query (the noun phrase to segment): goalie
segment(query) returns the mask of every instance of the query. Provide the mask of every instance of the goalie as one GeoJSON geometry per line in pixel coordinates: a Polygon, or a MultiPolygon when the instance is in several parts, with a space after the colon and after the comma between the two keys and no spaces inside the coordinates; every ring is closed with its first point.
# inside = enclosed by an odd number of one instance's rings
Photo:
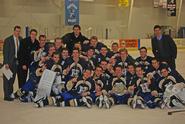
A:
{"type": "Polygon", "coordinates": [[[175,77],[170,74],[168,68],[165,68],[165,67],[161,69],[162,78],[161,79],[159,83],[159,88],[164,92],[163,97],[163,99],[161,103],[161,107],[162,109],[165,108],[169,108],[176,107],[181,108],[185,106],[185,84],[183,82],[179,82],[176,80],[178,80],[177,78],[179,77],[175,77]]]}

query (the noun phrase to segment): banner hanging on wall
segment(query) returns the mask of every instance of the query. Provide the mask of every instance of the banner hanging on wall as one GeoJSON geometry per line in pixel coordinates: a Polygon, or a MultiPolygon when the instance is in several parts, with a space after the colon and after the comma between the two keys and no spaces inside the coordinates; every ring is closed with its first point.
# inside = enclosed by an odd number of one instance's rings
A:
{"type": "Polygon", "coordinates": [[[118,6],[121,7],[128,7],[129,5],[129,0],[118,0],[118,6]]]}
{"type": "Polygon", "coordinates": [[[69,25],[68,26],[72,25],[79,24],[79,0],[65,0],[65,25],[69,25]]]}
{"type": "Polygon", "coordinates": [[[153,0],[154,9],[155,8],[161,8],[166,9],[167,7],[167,0],[153,0]]]}
{"type": "Polygon", "coordinates": [[[159,0],[154,0],[153,2],[154,8],[158,8],[159,6],[159,0]]]}
{"type": "Polygon", "coordinates": [[[170,16],[176,16],[176,0],[167,0],[167,15],[170,16]]]}

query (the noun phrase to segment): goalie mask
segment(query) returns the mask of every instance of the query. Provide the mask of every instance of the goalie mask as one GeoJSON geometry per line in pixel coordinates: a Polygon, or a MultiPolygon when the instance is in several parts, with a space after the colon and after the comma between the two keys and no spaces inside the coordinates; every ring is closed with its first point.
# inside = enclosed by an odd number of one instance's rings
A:
{"type": "Polygon", "coordinates": [[[176,84],[176,81],[174,77],[173,76],[169,76],[163,79],[159,82],[159,88],[163,90],[161,91],[165,91],[166,88],[172,85],[176,84]]]}

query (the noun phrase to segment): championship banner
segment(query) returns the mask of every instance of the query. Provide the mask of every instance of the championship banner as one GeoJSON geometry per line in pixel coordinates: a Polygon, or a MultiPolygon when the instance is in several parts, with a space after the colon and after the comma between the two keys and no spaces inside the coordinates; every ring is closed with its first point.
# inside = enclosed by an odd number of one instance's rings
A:
{"type": "Polygon", "coordinates": [[[38,89],[36,94],[35,101],[36,101],[42,98],[50,95],[51,89],[56,76],[56,72],[50,71],[52,70],[45,69],[42,75],[38,85],[38,89]]]}
{"type": "Polygon", "coordinates": [[[176,16],[176,0],[167,0],[167,15],[170,16],[176,16]]]}
{"type": "Polygon", "coordinates": [[[140,40],[138,39],[120,39],[119,42],[119,47],[122,48],[132,48],[136,49],[140,48],[140,40]]]}
{"type": "Polygon", "coordinates": [[[159,0],[154,0],[153,2],[154,8],[158,8],[159,6],[159,0]]]}
{"type": "Polygon", "coordinates": [[[79,24],[79,0],[65,0],[65,25],[70,25],[68,26],[72,25],[79,24]]]}

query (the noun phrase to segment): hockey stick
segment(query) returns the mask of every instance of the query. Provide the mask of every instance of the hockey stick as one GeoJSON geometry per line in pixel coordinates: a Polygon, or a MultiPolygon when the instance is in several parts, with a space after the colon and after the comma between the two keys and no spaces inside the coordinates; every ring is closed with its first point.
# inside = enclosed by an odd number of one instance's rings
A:
{"type": "MultiPolygon", "coordinates": [[[[172,115],[174,113],[185,112],[185,110],[176,110],[168,112],[168,115],[172,115]]],[[[175,95],[178,101],[184,106],[185,106],[185,102],[184,104],[183,102],[180,98],[179,100],[179,97],[175,95]]]]}
{"type": "MultiPolygon", "coordinates": [[[[185,112],[185,110],[176,110],[168,112],[168,115],[172,115],[174,113],[185,112]]],[[[179,102],[184,106],[185,106],[185,103],[176,95],[174,95],[179,102]]]]}
{"type": "Polygon", "coordinates": [[[168,115],[172,115],[174,113],[185,112],[185,110],[176,110],[168,112],[168,115]]]}

